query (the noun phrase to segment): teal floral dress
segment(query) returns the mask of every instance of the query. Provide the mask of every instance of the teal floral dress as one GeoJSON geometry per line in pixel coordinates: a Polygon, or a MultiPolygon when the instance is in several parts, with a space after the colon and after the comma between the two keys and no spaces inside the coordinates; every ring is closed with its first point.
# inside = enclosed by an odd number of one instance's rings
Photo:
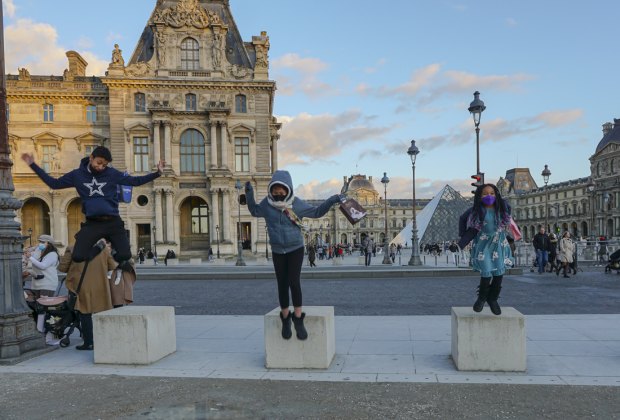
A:
{"type": "Polygon", "coordinates": [[[513,264],[513,259],[504,228],[498,228],[498,223],[495,216],[495,210],[489,207],[486,211],[485,218],[482,227],[474,239],[471,252],[470,264],[475,271],[479,271],[482,277],[502,276],[513,264]]]}

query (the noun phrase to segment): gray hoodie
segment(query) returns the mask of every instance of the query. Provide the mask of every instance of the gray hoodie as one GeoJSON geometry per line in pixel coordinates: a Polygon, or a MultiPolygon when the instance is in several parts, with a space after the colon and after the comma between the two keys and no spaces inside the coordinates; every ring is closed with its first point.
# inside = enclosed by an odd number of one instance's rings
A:
{"type": "Polygon", "coordinates": [[[285,202],[292,206],[292,210],[301,221],[304,217],[319,218],[326,214],[332,206],[340,201],[340,195],[335,195],[329,198],[317,207],[313,206],[294,196],[292,178],[288,171],[278,170],[273,174],[272,179],[268,187],[268,195],[258,205],[255,201],[253,187],[248,181],[245,186],[247,204],[251,214],[256,217],[263,217],[267,223],[270,244],[273,252],[280,254],[290,253],[304,246],[302,229],[290,220],[288,216],[284,213],[284,209],[279,209],[270,204],[269,199],[273,200],[271,193],[271,187],[275,184],[285,185],[289,192],[285,202]]]}

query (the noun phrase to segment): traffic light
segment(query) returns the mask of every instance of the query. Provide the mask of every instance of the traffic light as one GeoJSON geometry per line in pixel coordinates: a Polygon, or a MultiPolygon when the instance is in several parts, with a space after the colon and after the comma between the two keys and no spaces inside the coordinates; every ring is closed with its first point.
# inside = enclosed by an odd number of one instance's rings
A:
{"type": "Polygon", "coordinates": [[[482,173],[478,173],[476,174],[471,176],[471,177],[475,182],[470,183],[473,188],[474,186],[474,190],[472,190],[472,194],[475,194],[477,189],[484,184],[484,174],[482,173]]]}

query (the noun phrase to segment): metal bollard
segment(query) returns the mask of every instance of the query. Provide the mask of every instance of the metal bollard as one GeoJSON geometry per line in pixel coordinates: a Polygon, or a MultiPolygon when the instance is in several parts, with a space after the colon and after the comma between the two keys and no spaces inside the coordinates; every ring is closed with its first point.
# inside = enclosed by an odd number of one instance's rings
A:
{"type": "Polygon", "coordinates": [[[435,266],[437,266],[437,255],[435,255],[435,266]]]}

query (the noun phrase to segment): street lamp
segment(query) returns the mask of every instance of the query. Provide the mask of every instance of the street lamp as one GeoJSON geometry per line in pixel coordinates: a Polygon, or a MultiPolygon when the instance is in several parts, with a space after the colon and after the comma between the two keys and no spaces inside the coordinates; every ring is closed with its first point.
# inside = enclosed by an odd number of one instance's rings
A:
{"type": "Polygon", "coordinates": [[[603,221],[603,225],[602,228],[603,232],[603,236],[607,239],[609,235],[608,229],[608,225],[606,220],[607,216],[606,214],[609,208],[609,204],[611,197],[611,195],[607,192],[605,192],[603,197],[604,205],[603,214],[605,218],[603,221]]]}
{"type": "Polygon", "coordinates": [[[407,153],[410,156],[412,164],[413,194],[413,204],[412,227],[412,253],[408,265],[413,266],[418,266],[422,265],[419,253],[418,232],[417,228],[416,205],[415,182],[415,164],[417,156],[420,152],[418,148],[415,144],[415,140],[411,140],[411,146],[408,148],[407,153]]]}
{"type": "Polygon", "coordinates": [[[388,226],[387,201],[387,184],[391,181],[387,176],[387,172],[384,172],[384,176],[382,177],[381,182],[384,186],[384,208],[385,213],[384,234],[384,255],[383,259],[382,264],[391,264],[391,260],[389,256],[388,226]]]}
{"type": "Polygon", "coordinates": [[[153,226],[153,252],[156,253],[156,249],[155,247],[157,243],[156,240],[156,235],[157,227],[155,226],[153,226]]]}
{"type": "Polygon", "coordinates": [[[267,260],[269,260],[268,249],[268,227],[266,223],[265,226],[265,255],[267,260]]]}
{"type": "Polygon", "coordinates": [[[594,225],[595,224],[594,217],[594,205],[595,201],[594,198],[595,184],[592,179],[591,177],[587,185],[587,189],[590,194],[590,198],[591,204],[590,206],[591,214],[590,236],[595,237],[596,235],[594,225]]]}
{"type": "Polygon", "coordinates": [[[220,244],[219,229],[219,225],[216,225],[216,229],[217,243],[217,258],[220,259],[220,244]]]}
{"type": "Polygon", "coordinates": [[[545,186],[545,228],[548,232],[549,231],[548,224],[548,199],[547,186],[549,179],[551,175],[551,171],[549,169],[547,164],[545,164],[544,168],[541,174],[543,177],[544,182],[545,186]]]}
{"type": "Polygon", "coordinates": [[[477,170],[477,174],[480,174],[480,166],[479,143],[479,133],[480,131],[479,126],[481,118],[482,113],[486,108],[483,101],[479,99],[480,92],[476,91],[474,94],[474,100],[470,104],[469,111],[472,115],[474,121],[476,134],[476,148],[477,170]]]}
{"type": "Polygon", "coordinates": [[[238,178],[235,184],[235,187],[237,191],[238,205],[238,225],[237,229],[238,239],[238,258],[235,265],[238,266],[245,266],[246,264],[243,259],[242,252],[242,235],[240,217],[240,211],[241,207],[240,198],[240,193],[243,186],[238,178]]]}
{"type": "Polygon", "coordinates": [[[32,236],[33,230],[32,228],[28,228],[29,237],[30,247],[32,247],[32,236]]]}

